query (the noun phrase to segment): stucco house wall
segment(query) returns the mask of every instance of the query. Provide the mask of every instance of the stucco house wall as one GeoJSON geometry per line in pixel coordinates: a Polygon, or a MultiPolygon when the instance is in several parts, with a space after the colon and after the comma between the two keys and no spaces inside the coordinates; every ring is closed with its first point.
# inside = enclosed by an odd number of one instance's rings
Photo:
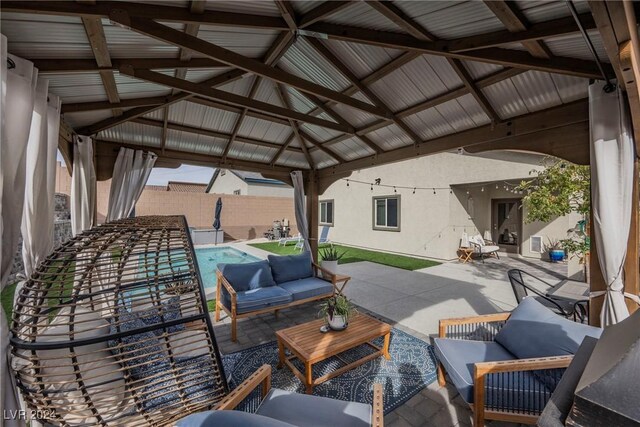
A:
{"type": "Polygon", "coordinates": [[[229,171],[221,171],[208,192],[214,194],[229,194],[233,195],[235,190],[240,190],[240,195],[248,195],[248,184],[243,180],[231,172],[229,171]]]}
{"type": "MultiPolygon", "coordinates": [[[[461,155],[453,153],[444,153],[356,171],[348,179],[373,183],[379,177],[382,184],[403,186],[436,188],[427,190],[399,189],[388,188],[352,183],[348,187],[345,179],[332,184],[318,200],[334,200],[334,225],[330,228],[329,235],[332,241],[348,245],[443,260],[455,259],[462,233],[477,234],[491,229],[491,200],[497,198],[519,198],[523,197],[494,186],[483,186],[476,183],[527,179],[533,169],[541,169],[542,157],[534,154],[510,152],[496,152],[479,155],[461,155]],[[373,230],[373,196],[400,195],[400,231],[373,230]],[[467,210],[469,196],[473,198],[473,218],[467,210]]],[[[523,224],[523,239],[520,244],[522,255],[539,258],[542,254],[529,252],[529,236],[533,234],[542,235],[546,244],[548,238],[564,238],[568,229],[574,226],[577,220],[574,215],[557,219],[548,224],[523,224]]]]}

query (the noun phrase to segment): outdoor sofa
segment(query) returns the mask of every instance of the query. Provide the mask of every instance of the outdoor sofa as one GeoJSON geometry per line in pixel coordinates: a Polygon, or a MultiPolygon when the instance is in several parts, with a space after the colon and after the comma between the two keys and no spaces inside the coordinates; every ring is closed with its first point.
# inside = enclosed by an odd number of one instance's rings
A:
{"type": "Polygon", "coordinates": [[[529,424],[535,423],[583,340],[587,335],[598,339],[603,329],[574,322],[557,315],[531,297],[527,297],[510,313],[502,313],[462,318],[441,320],[439,326],[439,338],[434,338],[434,351],[439,361],[438,380],[441,386],[445,385],[445,370],[465,402],[470,405],[474,413],[474,426],[483,426],[485,418],[529,424]]]}
{"type": "Polygon", "coordinates": [[[215,312],[215,321],[220,321],[220,311],[223,310],[231,319],[231,341],[237,341],[236,326],[236,319],[273,311],[277,316],[277,311],[283,308],[289,307],[332,296],[336,290],[337,276],[314,263],[308,251],[298,255],[279,256],[269,255],[268,260],[242,264],[218,264],[215,312]],[[329,280],[322,278],[326,276],[329,280]]]}

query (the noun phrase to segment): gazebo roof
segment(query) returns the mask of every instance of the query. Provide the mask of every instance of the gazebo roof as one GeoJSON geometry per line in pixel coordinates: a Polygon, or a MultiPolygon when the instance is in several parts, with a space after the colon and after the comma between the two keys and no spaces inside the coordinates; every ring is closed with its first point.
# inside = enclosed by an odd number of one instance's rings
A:
{"type": "MultiPolygon", "coordinates": [[[[292,169],[347,171],[387,161],[465,146],[467,141],[485,142],[490,135],[522,137],[533,124],[548,121],[545,129],[568,125],[562,132],[586,136],[588,115],[585,101],[589,78],[603,78],[564,1],[466,2],[398,1],[394,2],[236,1],[156,1],[134,2],[100,1],[96,4],[36,1],[2,1],[2,31],[8,38],[10,53],[32,60],[50,82],[50,92],[62,96],[64,120],[80,134],[94,135],[102,148],[122,145],[148,148],[166,159],[281,175],[292,169]]],[[[577,11],[610,78],[615,76],[587,1],[575,1],[577,11]]]]}

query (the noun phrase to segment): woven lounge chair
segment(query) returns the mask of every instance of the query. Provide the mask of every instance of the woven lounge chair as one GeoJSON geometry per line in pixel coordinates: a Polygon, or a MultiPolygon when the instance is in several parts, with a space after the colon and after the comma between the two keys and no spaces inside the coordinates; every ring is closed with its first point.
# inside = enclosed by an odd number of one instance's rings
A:
{"type": "MultiPolygon", "coordinates": [[[[125,427],[173,425],[187,415],[214,409],[231,409],[242,402],[250,385],[263,384],[244,404],[246,410],[255,410],[269,391],[270,369],[263,367],[238,388],[230,392],[221,361],[186,220],[181,216],[167,217],[154,216],[119,220],[85,231],[54,250],[39,266],[36,272],[19,292],[14,309],[11,327],[11,365],[17,385],[28,409],[44,415],[47,425],[74,426],[121,426],[125,427]]],[[[382,408],[378,404],[376,419],[382,419],[382,408]]]]}
{"type": "Polygon", "coordinates": [[[469,242],[474,251],[481,259],[484,264],[484,258],[494,256],[499,260],[499,246],[495,244],[495,242],[489,240],[485,240],[480,234],[469,238],[469,242]]]}

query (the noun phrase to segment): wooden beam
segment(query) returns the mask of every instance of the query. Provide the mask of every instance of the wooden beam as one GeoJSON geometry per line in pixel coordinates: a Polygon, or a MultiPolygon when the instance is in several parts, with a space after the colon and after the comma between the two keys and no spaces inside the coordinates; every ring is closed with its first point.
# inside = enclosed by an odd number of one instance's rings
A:
{"type": "MultiPolygon", "coordinates": [[[[167,122],[166,128],[173,130],[223,139],[229,139],[231,134],[214,130],[183,125],[177,123],[167,122]]],[[[265,147],[268,148],[278,148],[282,147],[279,143],[241,136],[237,135],[235,140],[252,145],[265,147]]],[[[145,118],[139,118],[132,120],[132,122],[155,127],[164,128],[164,122],[145,118]]],[[[287,150],[296,153],[300,153],[303,151],[294,147],[291,147],[287,150]]]]}
{"type": "Polygon", "coordinates": [[[168,123],[168,119],[169,107],[165,107],[163,110],[162,137],[161,135],[161,152],[164,153],[165,151],[166,143],[167,139],[168,123]]]}
{"type": "Polygon", "coordinates": [[[305,186],[307,223],[309,228],[308,235],[311,255],[314,262],[318,263],[318,249],[319,243],[318,239],[319,217],[319,199],[318,195],[319,185],[319,179],[317,171],[310,171],[304,175],[305,186]]]}
{"type": "MultiPolygon", "coordinates": [[[[545,131],[552,129],[580,123],[589,122],[588,103],[585,99],[568,104],[520,116],[492,126],[488,125],[464,131],[425,141],[417,146],[409,146],[387,151],[385,153],[350,161],[344,164],[323,169],[319,172],[321,177],[390,163],[456,149],[511,138],[520,138],[536,132],[542,139],[545,131]]],[[[588,150],[588,138],[585,142],[584,150],[588,150]]],[[[522,144],[522,149],[526,150],[526,146],[522,144]]]]}
{"type": "MultiPolygon", "coordinates": [[[[191,0],[190,5],[190,10],[192,13],[201,14],[205,12],[206,1],[202,0],[191,0]]],[[[190,35],[195,36],[199,33],[200,24],[196,23],[189,23],[185,25],[184,32],[190,35]]],[[[181,61],[187,61],[191,59],[193,52],[185,48],[181,48],[178,56],[181,61]]],[[[185,79],[187,72],[187,68],[177,68],[175,74],[175,78],[185,79]]]]}
{"type": "MultiPolygon", "coordinates": [[[[404,13],[402,10],[389,1],[384,2],[378,1],[366,3],[417,39],[429,42],[436,41],[436,37],[412,18],[404,13]]],[[[472,78],[460,60],[456,58],[447,58],[450,65],[471,94],[485,112],[492,122],[500,122],[500,118],[485,96],[474,84],[472,78]]],[[[416,142],[420,138],[414,138],[416,142]]]]}
{"type": "Polygon", "coordinates": [[[296,136],[294,132],[292,132],[287,139],[278,150],[271,159],[269,163],[271,165],[275,165],[277,161],[283,152],[288,149],[291,143],[295,138],[296,136]]]}
{"type": "Polygon", "coordinates": [[[108,18],[113,11],[119,10],[133,16],[167,22],[191,23],[205,25],[225,26],[282,30],[288,30],[286,23],[282,18],[276,17],[217,11],[210,13],[193,13],[184,8],[157,4],[148,4],[114,1],[100,1],[93,5],[76,4],[66,1],[3,1],[0,6],[3,11],[12,12],[83,17],[108,18]]]}
{"type": "Polygon", "coordinates": [[[102,110],[116,108],[125,108],[160,105],[166,103],[170,96],[158,96],[156,97],[125,99],[121,99],[119,103],[115,104],[112,104],[108,101],[85,102],[64,104],[62,106],[62,114],[67,113],[91,111],[102,110]]]}
{"type": "Polygon", "coordinates": [[[251,59],[224,48],[173,29],[149,19],[143,19],[115,10],[110,16],[111,20],[140,33],[177,46],[187,48],[219,61],[263,77],[295,88],[303,92],[312,94],[344,104],[380,117],[387,118],[384,112],[368,103],[363,102],[281,70],[277,70],[257,60],[251,59]]]}
{"type": "Polygon", "coordinates": [[[467,90],[472,95],[493,123],[499,122],[502,120],[484,94],[484,93],[479,90],[473,82],[473,78],[466,69],[461,60],[450,58],[449,63],[460,79],[463,83],[467,90]]]}
{"type": "Polygon", "coordinates": [[[291,31],[297,31],[297,23],[296,14],[294,9],[290,2],[286,0],[275,0],[275,3],[279,10],[282,17],[287,24],[291,31]]]}
{"type": "MultiPolygon", "coordinates": [[[[290,120],[290,125],[297,139],[305,157],[310,169],[315,169],[315,164],[310,154],[306,145],[305,139],[302,138],[298,125],[292,120],[290,120]]],[[[280,84],[276,84],[276,91],[283,105],[287,108],[292,109],[291,103],[289,99],[287,90],[280,84]]]]}
{"type": "MultiPolygon", "coordinates": [[[[277,166],[251,161],[229,158],[225,161],[219,156],[207,155],[199,153],[192,153],[175,150],[165,150],[165,154],[159,154],[159,159],[165,159],[175,161],[181,164],[188,164],[200,166],[225,168],[226,169],[252,171],[273,175],[288,176],[294,169],[289,167],[277,166]]],[[[135,143],[127,142],[111,141],[99,138],[96,142],[96,157],[100,160],[108,158],[112,156],[114,161],[120,147],[136,149],[142,149],[146,151],[154,151],[153,147],[143,146],[135,143]]],[[[110,171],[114,168],[111,166],[110,171]]]]}
{"type": "MultiPolygon", "coordinates": [[[[243,109],[233,105],[200,97],[192,97],[186,101],[209,107],[231,112],[238,114],[242,113],[243,109]]],[[[288,127],[288,120],[280,117],[256,111],[249,110],[246,115],[247,117],[251,117],[280,124],[288,127]]]]}
{"type": "MultiPolygon", "coordinates": [[[[149,113],[163,107],[188,99],[194,95],[188,93],[182,93],[170,96],[164,104],[145,107],[138,107],[130,110],[117,117],[106,119],[88,126],[82,128],[77,132],[84,135],[92,135],[101,131],[149,113]]],[[[245,72],[238,70],[234,70],[206,80],[200,83],[201,85],[220,86],[235,80],[243,76],[245,72]]]]}
{"type": "Polygon", "coordinates": [[[336,69],[345,77],[379,108],[384,111],[389,118],[417,144],[421,138],[404,122],[394,115],[391,109],[367,86],[362,83],[353,72],[324,45],[320,40],[313,38],[307,38],[308,41],[320,55],[326,59],[336,69]]]}
{"type": "Polygon", "coordinates": [[[353,4],[353,1],[337,1],[329,0],[331,1],[326,1],[308,12],[301,17],[298,27],[302,29],[326,18],[353,4]]]}
{"type": "Polygon", "coordinates": [[[354,132],[354,128],[349,128],[345,126],[313,116],[264,102],[254,100],[228,92],[212,88],[206,84],[193,83],[188,81],[179,79],[149,70],[133,69],[125,67],[121,69],[121,73],[137,78],[158,84],[174,88],[188,93],[195,94],[216,100],[221,100],[230,104],[246,108],[251,110],[264,112],[277,116],[313,124],[343,132],[354,132]]]}
{"type": "MultiPolygon", "coordinates": [[[[485,0],[484,3],[505,26],[509,31],[514,33],[527,31],[529,26],[528,20],[524,16],[511,1],[499,0],[485,0]]],[[[551,58],[553,55],[550,50],[542,40],[528,40],[521,43],[527,50],[532,55],[539,58],[551,58]]]]}
{"type": "Polygon", "coordinates": [[[50,58],[36,59],[29,59],[39,71],[39,75],[65,73],[79,73],[98,72],[102,70],[107,70],[116,71],[122,66],[129,65],[135,68],[154,69],[195,68],[217,68],[228,67],[228,65],[208,58],[193,58],[187,61],[182,61],[177,58],[120,58],[116,59],[112,58],[110,67],[99,67],[94,59],[64,59],[50,58]]]}
{"type": "MultiPolygon", "coordinates": [[[[104,31],[101,19],[93,17],[82,17],[82,22],[97,65],[100,70],[99,73],[108,99],[110,103],[118,103],[120,99],[118,92],[117,85],[112,71],[101,68],[110,68],[112,65],[104,31]]],[[[121,110],[116,108],[112,110],[115,116],[122,114],[121,110]]]]}
{"type": "MultiPolygon", "coordinates": [[[[579,77],[600,79],[601,75],[595,63],[591,61],[562,57],[554,57],[550,60],[533,57],[526,52],[499,48],[490,48],[471,50],[463,52],[452,52],[446,51],[435,42],[425,42],[408,35],[322,22],[310,26],[309,30],[327,38],[390,48],[413,51],[427,54],[496,64],[520,68],[570,75],[579,77]]],[[[610,69],[609,65],[604,63],[605,69],[610,69]]]]}
{"type": "Polygon", "coordinates": [[[617,81],[621,88],[625,89],[625,78],[621,73],[622,68],[620,64],[620,55],[619,46],[629,38],[618,40],[612,24],[608,9],[609,6],[614,7],[618,7],[621,5],[610,5],[605,2],[597,0],[589,0],[589,5],[593,18],[595,22],[609,60],[616,75],[617,81]]]}
{"type": "MultiPolygon", "coordinates": [[[[528,25],[527,30],[514,32],[507,30],[503,30],[448,40],[440,40],[438,43],[442,49],[454,52],[460,52],[491,47],[498,47],[515,43],[520,43],[541,40],[580,32],[573,18],[569,16],[539,23],[528,25]]],[[[594,20],[592,14],[588,12],[578,15],[586,30],[596,29],[596,25],[594,20]]]]}

